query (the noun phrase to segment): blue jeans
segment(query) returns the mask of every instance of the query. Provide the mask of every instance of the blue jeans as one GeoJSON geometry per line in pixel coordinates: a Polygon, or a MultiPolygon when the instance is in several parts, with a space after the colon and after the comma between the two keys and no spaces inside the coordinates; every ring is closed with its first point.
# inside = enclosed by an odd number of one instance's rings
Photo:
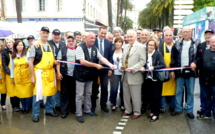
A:
{"type": "Polygon", "coordinates": [[[166,102],[166,98],[169,97],[170,99],[170,108],[175,108],[175,96],[162,96],[161,99],[161,106],[162,108],[166,108],[167,106],[166,102]]]}
{"type": "Polygon", "coordinates": [[[124,106],[123,93],[123,87],[121,79],[121,75],[113,75],[111,78],[111,87],[110,96],[110,100],[113,106],[116,106],[116,103],[118,91],[119,86],[120,84],[120,94],[121,104],[119,105],[124,106]]]}
{"type": "Polygon", "coordinates": [[[204,116],[205,114],[207,117],[211,117],[211,110],[214,114],[215,112],[215,86],[213,86],[202,84],[203,88],[205,89],[204,91],[203,98],[205,102],[204,116]]]}
{"type": "Polygon", "coordinates": [[[187,78],[179,77],[180,78],[176,78],[176,87],[175,104],[175,111],[182,112],[183,109],[182,104],[182,99],[184,92],[184,87],[186,87],[187,93],[187,107],[186,112],[188,113],[193,112],[194,98],[194,89],[195,81],[195,77],[191,77],[187,78]]]}
{"type": "Polygon", "coordinates": [[[30,98],[20,98],[20,100],[22,105],[22,109],[30,109],[32,104],[32,97],[28,97],[30,98]]]}
{"type": "Polygon", "coordinates": [[[55,106],[60,107],[60,91],[57,91],[55,95],[54,96],[55,106]]]}
{"type": "MultiPolygon", "coordinates": [[[[47,101],[46,99],[45,107],[46,113],[52,113],[53,112],[54,104],[54,96],[47,96],[47,101]]],[[[34,95],[33,98],[33,106],[32,115],[35,116],[39,116],[40,112],[40,105],[41,101],[36,101],[36,95],[34,95]]]]}
{"type": "Polygon", "coordinates": [[[206,108],[205,104],[206,106],[204,96],[206,90],[207,90],[204,85],[203,82],[202,78],[203,79],[202,77],[199,77],[200,91],[200,102],[201,102],[200,106],[202,110],[205,110],[205,106],[206,108]]]}

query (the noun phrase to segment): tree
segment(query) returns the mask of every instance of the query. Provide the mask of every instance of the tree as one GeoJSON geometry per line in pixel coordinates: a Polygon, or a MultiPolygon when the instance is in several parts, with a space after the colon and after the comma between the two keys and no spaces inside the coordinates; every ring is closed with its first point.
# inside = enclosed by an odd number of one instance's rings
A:
{"type": "Polygon", "coordinates": [[[167,25],[172,25],[173,23],[173,14],[174,4],[174,0],[151,0],[147,5],[145,9],[142,10],[139,15],[138,22],[141,27],[146,28],[151,28],[151,29],[156,27],[160,27],[161,28],[167,25]]]}
{"type": "Polygon", "coordinates": [[[120,27],[123,27],[125,32],[126,31],[129,29],[132,29],[133,27],[133,22],[127,15],[125,19],[123,18],[125,17],[121,18],[126,21],[122,21],[120,25],[120,27]]]}
{"type": "Polygon", "coordinates": [[[22,10],[22,7],[21,9],[22,5],[21,0],[17,0],[15,1],[16,3],[16,7],[17,17],[17,21],[18,23],[22,23],[22,12],[21,14],[22,10]]]}
{"type": "Polygon", "coordinates": [[[194,0],[194,5],[193,3],[194,7],[193,10],[194,12],[208,6],[214,6],[215,5],[215,1],[213,0],[194,0]]]}

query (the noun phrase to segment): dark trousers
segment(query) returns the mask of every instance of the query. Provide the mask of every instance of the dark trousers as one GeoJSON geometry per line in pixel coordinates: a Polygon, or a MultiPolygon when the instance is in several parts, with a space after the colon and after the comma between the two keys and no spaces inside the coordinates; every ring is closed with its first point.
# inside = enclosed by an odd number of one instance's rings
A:
{"type": "Polygon", "coordinates": [[[142,85],[142,98],[141,96],[142,100],[142,109],[146,110],[149,106],[149,98],[150,100],[149,95],[149,90],[146,89],[146,81],[144,81],[144,83],[142,85]]]}
{"type": "Polygon", "coordinates": [[[72,76],[64,75],[63,74],[63,79],[61,81],[61,89],[60,102],[61,110],[62,114],[68,114],[68,111],[72,111],[70,112],[75,113],[76,109],[75,101],[76,91],[76,85],[75,80],[72,76]]]}
{"type": "Polygon", "coordinates": [[[33,97],[28,97],[30,98],[20,98],[21,103],[22,105],[22,109],[30,109],[32,105],[33,97]]]}
{"type": "Polygon", "coordinates": [[[1,104],[2,106],[5,105],[6,100],[6,96],[8,95],[5,94],[1,94],[1,104]]]}
{"type": "Polygon", "coordinates": [[[10,101],[12,106],[12,108],[18,107],[19,109],[20,105],[20,99],[17,97],[10,97],[10,101]]]}
{"type": "Polygon", "coordinates": [[[162,86],[162,82],[156,81],[152,81],[151,79],[147,79],[145,82],[146,85],[146,89],[149,94],[148,93],[151,109],[151,114],[152,112],[155,116],[159,116],[160,108],[161,100],[162,86]]]}
{"type": "Polygon", "coordinates": [[[121,101],[120,106],[124,106],[123,93],[123,85],[121,79],[121,75],[112,75],[111,78],[110,82],[111,86],[110,96],[110,100],[113,106],[116,106],[116,102],[118,93],[119,86],[120,84],[120,93],[119,97],[120,95],[120,99],[121,101]]]}
{"type": "MultiPolygon", "coordinates": [[[[106,105],[108,97],[108,71],[107,69],[103,69],[98,71],[98,75],[100,78],[101,92],[100,103],[101,107],[106,107],[106,105]]],[[[97,83],[98,83],[98,77],[93,80],[92,91],[91,99],[92,105],[92,109],[95,109],[96,107],[96,101],[98,97],[99,89],[98,90],[99,86],[97,83]]]]}
{"type": "Polygon", "coordinates": [[[210,85],[202,84],[203,88],[205,89],[203,93],[203,98],[205,102],[204,116],[205,114],[207,117],[211,117],[211,110],[214,114],[215,112],[215,85],[210,85]]]}
{"type": "Polygon", "coordinates": [[[200,106],[202,110],[205,110],[205,101],[204,96],[205,92],[207,89],[206,90],[205,86],[203,82],[203,78],[201,77],[199,77],[200,91],[200,102],[201,102],[200,106]]]}

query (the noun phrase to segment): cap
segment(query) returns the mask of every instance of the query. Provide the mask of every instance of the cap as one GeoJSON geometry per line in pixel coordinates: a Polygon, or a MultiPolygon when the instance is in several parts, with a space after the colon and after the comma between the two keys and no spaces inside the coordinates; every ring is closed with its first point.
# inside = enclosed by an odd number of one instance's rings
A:
{"type": "Polygon", "coordinates": [[[154,28],[153,31],[153,32],[156,31],[160,31],[158,32],[162,31],[158,28],[154,28]]]}
{"type": "Polygon", "coordinates": [[[68,36],[67,39],[72,38],[74,41],[74,37],[72,36],[68,36]]]}
{"type": "Polygon", "coordinates": [[[45,31],[50,32],[48,27],[44,26],[41,28],[41,31],[45,31]]]}
{"type": "Polygon", "coordinates": [[[32,35],[29,35],[27,38],[27,40],[31,39],[35,39],[36,38],[32,35]]]}
{"type": "Polygon", "coordinates": [[[205,32],[205,34],[209,32],[214,34],[214,31],[211,29],[207,29],[205,32]]]}
{"type": "Polygon", "coordinates": [[[53,34],[61,34],[60,30],[58,29],[54,29],[52,33],[53,34]]]}
{"type": "Polygon", "coordinates": [[[81,35],[81,32],[77,31],[75,31],[74,34],[74,36],[81,35]]]}

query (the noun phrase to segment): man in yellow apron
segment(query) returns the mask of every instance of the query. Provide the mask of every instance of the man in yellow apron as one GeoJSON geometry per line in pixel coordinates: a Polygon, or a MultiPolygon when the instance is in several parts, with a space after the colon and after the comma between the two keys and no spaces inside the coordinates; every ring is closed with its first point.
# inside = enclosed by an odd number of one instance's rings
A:
{"type": "MultiPolygon", "coordinates": [[[[162,113],[166,111],[166,96],[171,96],[169,97],[170,99],[170,111],[173,111],[175,106],[174,96],[175,94],[176,87],[176,83],[174,78],[172,78],[168,81],[163,83],[162,95],[161,102],[161,107],[160,112],[162,112],[162,113]]],[[[171,30],[167,30],[166,32],[165,30],[164,37],[164,42],[160,47],[159,45],[159,50],[162,54],[164,57],[164,61],[167,67],[170,67],[171,57],[171,51],[173,44],[173,32],[171,30]]]]}
{"type": "Polygon", "coordinates": [[[32,113],[33,117],[32,121],[35,122],[39,122],[40,106],[40,102],[43,98],[43,96],[47,96],[46,102],[45,106],[46,114],[53,117],[57,117],[59,115],[53,112],[54,105],[54,99],[53,94],[54,96],[57,90],[56,85],[56,83],[54,66],[55,62],[54,55],[52,50],[53,50],[50,45],[47,41],[49,34],[49,28],[47,27],[42,27],[40,33],[40,41],[38,42],[40,46],[37,50],[33,45],[31,48],[29,59],[30,59],[29,64],[31,75],[31,80],[32,84],[35,84],[34,90],[33,103],[33,108],[32,113]]]}

